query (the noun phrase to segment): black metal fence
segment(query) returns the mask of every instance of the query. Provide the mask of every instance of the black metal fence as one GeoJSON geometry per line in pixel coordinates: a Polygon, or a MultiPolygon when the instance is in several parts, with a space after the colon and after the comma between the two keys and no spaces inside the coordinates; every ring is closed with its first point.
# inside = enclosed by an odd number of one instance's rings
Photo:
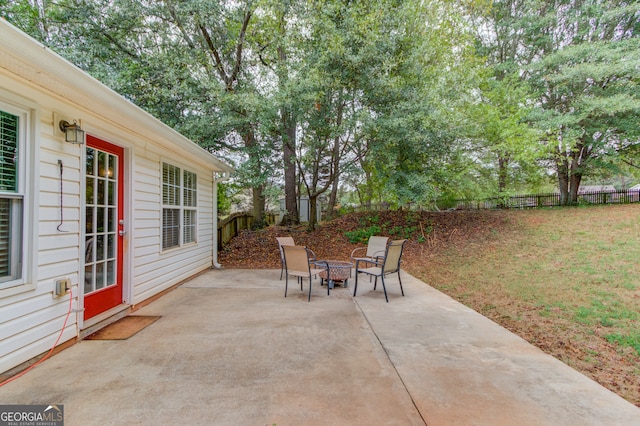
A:
{"type": "MultiPolygon", "coordinates": [[[[439,200],[432,205],[427,207],[412,203],[407,204],[400,207],[385,203],[371,204],[345,208],[344,211],[366,211],[407,210],[467,210],[509,208],[532,208],[561,206],[560,193],[544,193],[542,194],[526,194],[491,198],[480,200],[439,200]]],[[[586,191],[578,194],[578,204],[624,204],[640,202],[640,190],[603,191],[586,191]]]]}
{"type": "MultiPolygon", "coordinates": [[[[560,193],[548,193],[546,194],[535,194],[517,195],[505,197],[496,197],[488,199],[476,201],[470,201],[458,200],[453,208],[466,210],[475,209],[516,208],[531,208],[561,206],[560,193]]],[[[578,194],[578,204],[624,204],[640,202],[640,191],[636,190],[621,190],[617,191],[587,192],[578,194]]]]}

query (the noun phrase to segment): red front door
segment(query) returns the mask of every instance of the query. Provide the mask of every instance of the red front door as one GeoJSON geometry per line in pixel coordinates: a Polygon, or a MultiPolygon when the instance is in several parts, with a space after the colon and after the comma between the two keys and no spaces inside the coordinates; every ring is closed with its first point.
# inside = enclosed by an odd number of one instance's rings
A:
{"type": "Polygon", "coordinates": [[[89,319],[118,305],[123,302],[123,236],[124,232],[123,185],[124,180],[123,149],[87,134],[85,173],[85,214],[84,218],[85,230],[84,273],[84,320],[89,319]]]}

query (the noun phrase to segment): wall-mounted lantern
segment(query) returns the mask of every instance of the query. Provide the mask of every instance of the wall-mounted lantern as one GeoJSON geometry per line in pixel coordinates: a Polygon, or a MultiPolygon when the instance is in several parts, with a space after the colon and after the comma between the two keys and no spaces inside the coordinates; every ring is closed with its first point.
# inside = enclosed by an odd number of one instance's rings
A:
{"type": "Polygon", "coordinates": [[[81,129],[79,124],[74,120],[73,124],[71,124],[65,120],[60,120],[59,125],[60,130],[65,133],[65,141],[75,144],[84,144],[84,138],[85,132],[81,129]]]}

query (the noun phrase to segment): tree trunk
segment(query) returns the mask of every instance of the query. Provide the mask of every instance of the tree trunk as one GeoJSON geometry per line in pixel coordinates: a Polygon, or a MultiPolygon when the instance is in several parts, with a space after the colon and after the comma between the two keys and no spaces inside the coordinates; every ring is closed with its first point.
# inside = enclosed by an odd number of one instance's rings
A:
{"type": "Polygon", "coordinates": [[[310,194],[309,199],[309,218],[308,227],[309,231],[311,231],[315,230],[315,227],[317,223],[317,200],[318,194],[311,196],[310,194]]]}
{"type": "Polygon", "coordinates": [[[365,170],[365,203],[364,203],[369,210],[371,209],[372,203],[374,196],[373,185],[373,181],[372,174],[368,167],[365,170]]]}
{"type": "Polygon", "coordinates": [[[578,193],[583,173],[582,169],[582,165],[586,159],[590,156],[590,151],[585,146],[584,142],[579,142],[571,155],[571,161],[569,169],[569,200],[572,205],[578,204],[578,193]]]}
{"type": "MultiPolygon", "coordinates": [[[[331,217],[333,216],[337,200],[337,195],[340,175],[339,171],[340,167],[340,136],[335,136],[332,156],[332,175],[334,178],[327,208],[328,215],[331,217]]],[[[343,114],[345,106],[341,96],[339,96],[338,102],[338,107],[336,121],[336,127],[339,128],[342,124],[343,114]]]]}
{"type": "MultiPolygon", "coordinates": [[[[266,226],[264,216],[266,204],[264,193],[264,184],[259,185],[255,183],[252,189],[252,195],[253,207],[252,211],[253,217],[253,228],[258,229],[266,226]]],[[[245,147],[250,158],[253,158],[256,169],[251,171],[254,175],[258,175],[262,172],[261,164],[261,160],[258,153],[256,153],[255,147],[256,143],[255,136],[252,129],[247,129],[244,138],[245,147]]]]}
{"type": "Polygon", "coordinates": [[[339,159],[340,150],[339,139],[337,136],[334,141],[333,164],[332,163],[333,170],[333,174],[335,177],[333,181],[327,208],[327,212],[330,217],[333,217],[335,209],[337,202],[337,197],[339,182],[339,165],[340,157],[339,159]]]}
{"type": "Polygon", "coordinates": [[[261,186],[252,188],[253,212],[253,222],[252,229],[258,229],[262,228],[266,226],[265,215],[264,216],[265,208],[266,204],[264,194],[264,186],[261,186]]]}
{"type": "Polygon", "coordinates": [[[508,172],[507,168],[509,163],[509,159],[503,155],[498,155],[498,192],[501,194],[506,191],[507,184],[508,172]]]}
{"type": "Polygon", "coordinates": [[[582,174],[577,168],[575,159],[571,164],[571,172],[569,175],[569,202],[572,206],[578,204],[578,193],[581,180],[582,174]]]}
{"type": "MultiPolygon", "coordinates": [[[[564,206],[568,205],[569,201],[569,183],[568,164],[566,158],[558,158],[556,161],[556,166],[559,189],[560,199],[560,205],[564,206]]],[[[558,152],[559,157],[562,153],[558,152]]]]}
{"type": "Polygon", "coordinates": [[[507,184],[507,168],[509,161],[506,155],[499,154],[498,157],[498,202],[497,204],[499,208],[505,208],[504,200],[503,197],[506,190],[507,184]]]}
{"type": "Polygon", "coordinates": [[[336,217],[337,196],[338,190],[339,178],[336,178],[336,179],[333,183],[331,191],[327,208],[327,215],[331,218],[336,217]]]}
{"type": "MultiPolygon", "coordinates": [[[[283,156],[285,200],[285,211],[280,225],[299,224],[299,213],[297,201],[296,168],[296,123],[292,112],[288,106],[283,106],[281,112],[282,116],[283,144],[283,156]]],[[[283,92],[288,82],[287,55],[284,44],[280,43],[277,48],[278,58],[277,74],[279,86],[283,92]]],[[[280,39],[284,40],[286,29],[286,19],[284,10],[278,10],[278,30],[280,34],[280,39]]]]}
{"type": "Polygon", "coordinates": [[[295,124],[292,124],[292,119],[287,111],[283,121],[285,125],[286,132],[286,136],[283,140],[284,178],[285,176],[285,213],[280,225],[299,224],[299,214],[297,202],[296,179],[296,161],[295,145],[296,133],[295,124]]]}

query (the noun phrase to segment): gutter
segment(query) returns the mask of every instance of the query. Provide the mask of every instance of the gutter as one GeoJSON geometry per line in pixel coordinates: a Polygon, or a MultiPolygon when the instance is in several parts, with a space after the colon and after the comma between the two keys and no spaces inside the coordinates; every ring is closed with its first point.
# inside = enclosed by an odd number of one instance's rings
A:
{"type": "Polygon", "coordinates": [[[213,235],[212,258],[212,269],[222,269],[222,265],[218,261],[218,209],[217,205],[218,193],[218,183],[226,181],[230,178],[230,173],[226,171],[222,172],[213,172],[213,235]],[[219,177],[215,178],[218,173],[219,177]]]}

